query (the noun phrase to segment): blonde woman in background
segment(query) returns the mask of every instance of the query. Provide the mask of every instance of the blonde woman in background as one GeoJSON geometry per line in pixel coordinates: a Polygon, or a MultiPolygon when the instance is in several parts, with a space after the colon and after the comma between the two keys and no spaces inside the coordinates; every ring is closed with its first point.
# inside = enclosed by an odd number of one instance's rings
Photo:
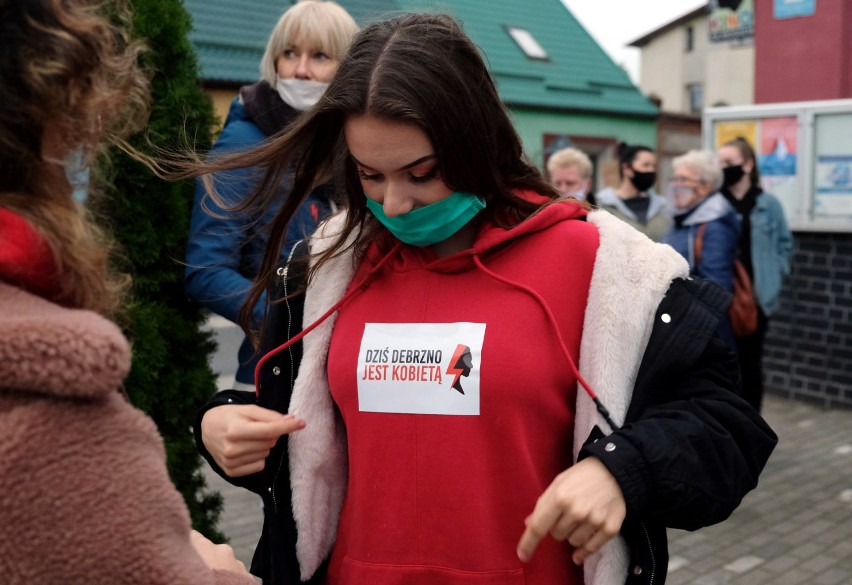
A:
{"type": "MultiPolygon", "coordinates": [[[[255,146],[289,126],[301,112],[310,108],[320,97],[335,73],[358,27],[350,15],[334,1],[302,0],[291,7],[282,15],[270,36],[260,65],[261,81],[242,88],[232,104],[222,132],[211,151],[211,157],[255,146]]],[[[264,226],[287,199],[292,185],[289,175],[285,174],[280,180],[277,200],[262,214],[227,210],[207,198],[207,186],[198,180],[186,256],[186,288],[188,295],[213,312],[235,323],[258,269],[267,239],[264,226]]],[[[292,221],[281,255],[285,259],[294,243],[306,236],[332,211],[331,190],[320,186],[302,203],[292,221]]],[[[217,174],[214,178],[217,193],[229,208],[238,205],[258,185],[257,169],[239,169],[217,174]]],[[[252,345],[246,338],[239,349],[234,388],[253,389],[253,374],[257,359],[252,345]]],[[[265,295],[254,308],[255,322],[260,323],[266,303],[265,295]]]]}

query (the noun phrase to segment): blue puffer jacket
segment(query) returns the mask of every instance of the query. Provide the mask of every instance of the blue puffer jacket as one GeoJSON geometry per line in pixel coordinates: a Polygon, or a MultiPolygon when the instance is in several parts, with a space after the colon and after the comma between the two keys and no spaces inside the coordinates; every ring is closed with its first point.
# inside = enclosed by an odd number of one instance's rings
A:
{"type": "MultiPolygon", "coordinates": [[[[186,255],[185,286],[188,295],[205,307],[235,323],[241,307],[247,297],[249,289],[260,268],[263,252],[268,238],[263,228],[273,217],[278,208],[272,206],[260,217],[225,211],[208,198],[201,204],[206,191],[198,179],[186,255]],[[205,208],[217,216],[211,216],[205,208]]],[[[253,147],[268,137],[251,119],[240,96],[232,104],[223,130],[210,153],[220,153],[253,147]]],[[[294,244],[314,231],[319,222],[329,214],[330,206],[325,192],[318,190],[311,194],[288,226],[285,244],[281,252],[282,258],[286,258],[294,244]]],[[[217,174],[215,178],[216,193],[228,204],[236,203],[249,195],[260,175],[256,169],[241,169],[217,174]]],[[[239,349],[239,365],[236,376],[238,382],[252,385],[257,356],[246,338],[239,349]]],[[[265,295],[254,309],[255,321],[261,323],[266,304],[265,295]]],[[[281,186],[281,201],[290,192],[289,180],[281,186]]],[[[298,112],[293,110],[291,121],[298,112]]]]}
{"type": "MultiPolygon", "coordinates": [[[[688,261],[691,274],[713,281],[729,292],[733,292],[733,275],[740,230],[740,222],[736,212],[721,193],[716,193],[707,197],[687,211],[674,216],[674,225],[661,241],[670,245],[688,261]],[[695,241],[698,230],[702,224],[706,224],[700,257],[696,263],[695,250],[695,241]]],[[[717,332],[731,347],[735,347],[735,338],[727,320],[723,319],[717,332]]]]}

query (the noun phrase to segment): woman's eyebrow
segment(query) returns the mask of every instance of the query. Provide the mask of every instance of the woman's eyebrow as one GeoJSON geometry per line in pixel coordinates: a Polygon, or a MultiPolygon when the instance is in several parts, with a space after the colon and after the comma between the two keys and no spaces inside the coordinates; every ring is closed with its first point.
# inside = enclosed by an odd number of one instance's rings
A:
{"type": "MultiPolygon", "coordinates": [[[[419,165],[429,160],[437,158],[435,154],[431,154],[422,157],[397,169],[395,172],[406,170],[419,165]]],[[[358,165],[365,168],[374,169],[374,167],[372,167],[359,161],[355,156],[350,154],[351,159],[358,165]]]]}

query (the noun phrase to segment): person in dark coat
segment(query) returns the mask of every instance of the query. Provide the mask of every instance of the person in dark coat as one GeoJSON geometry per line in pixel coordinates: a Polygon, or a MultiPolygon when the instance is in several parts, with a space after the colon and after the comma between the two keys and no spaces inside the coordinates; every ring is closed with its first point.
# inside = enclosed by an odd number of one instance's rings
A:
{"type": "Polygon", "coordinates": [[[763,190],[760,185],[760,176],[755,154],[750,144],[741,136],[722,145],[717,151],[724,177],[722,193],[735,209],[741,220],[741,233],[737,249],[737,254],[752,282],[758,311],[757,328],[752,334],[736,337],[737,351],[746,399],[754,407],[760,411],[763,394],[763,344],[770,318],[780,307],[780,294],[784,276],[789,273],[793,244],[793,239],[780,202],[775,196],[763,190]]]}

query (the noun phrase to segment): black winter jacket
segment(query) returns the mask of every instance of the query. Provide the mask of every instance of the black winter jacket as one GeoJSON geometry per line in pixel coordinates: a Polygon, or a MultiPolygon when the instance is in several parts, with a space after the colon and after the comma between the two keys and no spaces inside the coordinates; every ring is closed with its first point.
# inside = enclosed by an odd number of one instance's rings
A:
{"type": "MultiPolygon", "coordinates": [[[[692,530],[725,520],[738,505],[745,494],[756,486],[758,477],[778,439],[758,413],[737,396],[739,377],[736,357],[714,332],[729,302],[729,295],[713,283],[698,279],[675,279],[657,310],[653,329],[640,366],[624,425],[616,431],[596,428],[580,452],[580,457],[597,456],[618,480],[626,501],[628,515],[621,529],[632,556],[625,585],[661,585],[665,583],[668,560],[666,526],[692,530]],[[696,440],[671,441],[672,431],[679,437],[692,437],[696,440]]],[[[286,413],[301,358],[301,342],[269,359],[260,370],[260,394],[227,390],[218,394],[200,411],[195,427],[198,449],[216,471],[231,483],[260,494],[264,502],[265,518],[262,534],[250,570],[268,585],[300,584],[295,548],[296,532],[291,505],[287,437],[282,437],[271,453],[263,472],[247,477],[227,478],[206,450],[200,438],[200,419],[208,409],[225,404],[255,404],[286,413]]],[[[261,349],[270,351],[300,331],[302,320],[302,297],[272,306],[261,349]]],[[[290,279],[281,267],[273,295],[279,299],[302,284],[293,275],[297,262],[290,267],[290,279]]],[[[324,566],[308,583],[322,583],[324,566]]]]}

